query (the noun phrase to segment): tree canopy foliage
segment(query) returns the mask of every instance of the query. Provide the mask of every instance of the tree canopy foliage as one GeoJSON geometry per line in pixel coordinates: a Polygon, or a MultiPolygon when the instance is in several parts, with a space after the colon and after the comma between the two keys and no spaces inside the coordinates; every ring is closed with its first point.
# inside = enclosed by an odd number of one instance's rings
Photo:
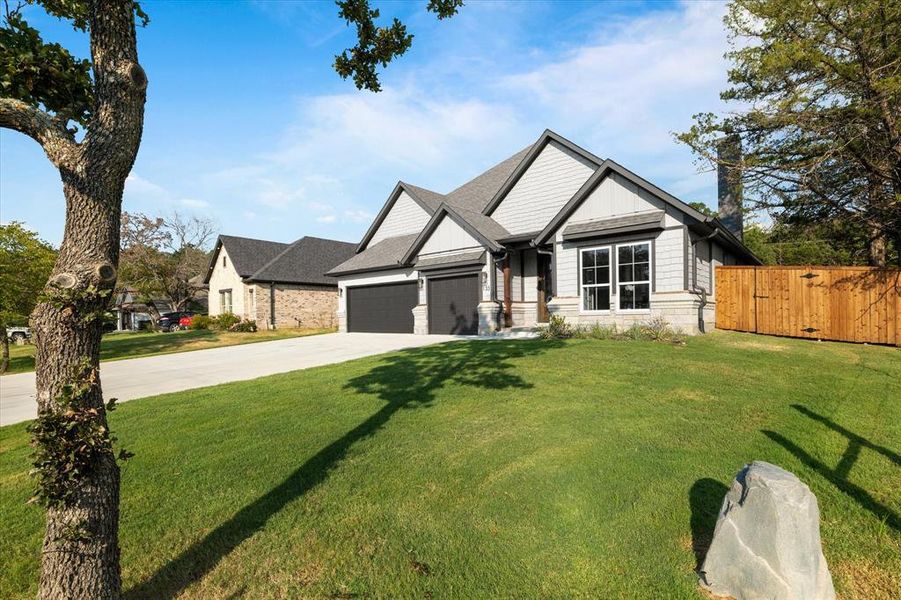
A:
{"type": "Polygon", "coordinates": [[[209,246],[214,236],[214,226],[211,221],[198,217],[186,217],[176,212],[169,218],[147,216],[141,213],[124,212],[122,216],[121,233],[122,245],[119,280],[120,287],[133,289],[148,306],[153,306],[152,300],[165,299],[177,310],[183,310],[195,299],[203,287],[200,281],[205,273],[209,260],[209,246]]]}
{"type": "Polygon", "coordinates": [[[0,323],[4,326],[27,324],[29,315],[37,303],[41,291],[46,283],[56,258],[56,250],[48,243],[40,239],[36,233],[27,229],[20,222],[12,222],[8,224],[0,224],[0,323]]]}
{"type": "Polygon", "coordinates": [[[746,198],[753,208],[766,210],[786,224],[839,226],[868,248],[870,263],[880,264],[897,259],[901,243],[901,3],[878,0],[732,0],[725,20],[733,49],[726,55],[733,65],[728,72],[729,86],[720,96],[735,109],[726,115],[698,114],[691,130],[678,136],[705,161],[725,163],[740,170],[746,198]],[[739,135],[745,155],[735,162],[716,157],[717,141],[727,134],[739,135]]]}

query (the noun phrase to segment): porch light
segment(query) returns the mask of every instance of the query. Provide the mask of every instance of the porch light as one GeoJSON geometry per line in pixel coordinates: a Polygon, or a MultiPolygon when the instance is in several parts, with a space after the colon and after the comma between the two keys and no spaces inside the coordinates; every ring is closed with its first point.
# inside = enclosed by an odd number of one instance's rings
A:
{"type": "Polygon", "coordinates": [[[483,271],[481,273],[481,284],[484,286],[488,285],[487,284],[488,276],[487,272],[483,271]]]}
{"type": "Polygon", "coordinates": [[[424,282],[425,282],[424,278],[419,278],[418,281],[419,288],[420,290],[424,288],[424,282]]]}

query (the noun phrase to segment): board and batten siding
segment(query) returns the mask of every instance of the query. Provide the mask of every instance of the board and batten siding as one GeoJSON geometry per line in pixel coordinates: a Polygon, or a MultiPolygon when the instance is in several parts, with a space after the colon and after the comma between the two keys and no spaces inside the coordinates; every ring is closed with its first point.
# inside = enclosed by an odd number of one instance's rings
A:
{"type": "Polygon", "coordinates": [[[386,238],[420,232],[428,222],[431,217],[407,192],[402,191],[386,217],[379,226],[367,246],[371,246],[386,238]]]}
{"type": "Polygon", "coordinates": [[[419,252],[420,256],[444,252],[478,248],[482,246],[479,242],[452,219],[444,215],[435,229],[423,245],[419,252]]]}
{"type": "Polygon", "coordinates": [[[590,176],[595,171],[595,165],[555,142],[549,142],[490,216],[512,234],[525,233],[542,230],[590,176]]]}

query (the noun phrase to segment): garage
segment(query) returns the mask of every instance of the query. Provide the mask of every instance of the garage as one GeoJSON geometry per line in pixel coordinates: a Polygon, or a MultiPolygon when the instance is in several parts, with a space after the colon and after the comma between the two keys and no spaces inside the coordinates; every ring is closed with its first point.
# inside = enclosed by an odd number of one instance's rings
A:
{"type": "Polygon", "coordinates": [[[479,282],[479,275],[475,273],[466,275],[428,279],[428,312],[429,334],[442,334],[475,335],[478,331],[478,307],[480,289],[479,282]]]}
{"type": "Polygon", "coordinates": [[[391,333],[413,333],[414,327],[413,309],[418,303],[418,289],[416,281],[400,283],[353,287],[347,287],[347,329],[351,332],[391,333]]]}

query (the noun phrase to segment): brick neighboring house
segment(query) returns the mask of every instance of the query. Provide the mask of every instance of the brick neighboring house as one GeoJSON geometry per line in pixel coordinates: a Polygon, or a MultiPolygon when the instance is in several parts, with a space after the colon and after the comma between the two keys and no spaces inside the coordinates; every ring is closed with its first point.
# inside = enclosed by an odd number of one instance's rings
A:
{"type": "Polygon", "coordinates": [[[209,285],[209,314],[213,316],[225,313],[232,313],[246,319],[255,319],[259,327],[270,329],[281,327],[337,327],[338,284],[334,278],[325,276],[325,272],[353,256],[356,244],[307,236],[289,244],[242,237],[219,235],[204,282],[209,285]]]}

